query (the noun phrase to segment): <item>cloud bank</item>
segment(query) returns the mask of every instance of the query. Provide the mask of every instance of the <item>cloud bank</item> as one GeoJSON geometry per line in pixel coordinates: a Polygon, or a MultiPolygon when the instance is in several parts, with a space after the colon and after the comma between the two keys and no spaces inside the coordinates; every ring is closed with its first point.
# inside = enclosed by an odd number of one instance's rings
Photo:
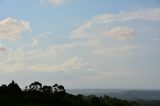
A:
{"type": "MultiPolygon", "coordinates": [[[[160,21],[159,11],[160,9],[147,9],[145,10],[135,11],[123,13],[111,14],[99,15],[92,18],[78,27],[72,31],[70,36],[66,39],[61,38],[61,42],[55,44],[52,34],[44,33],[33,37],[30,42],[24,44],[19,46],[8,54],[6,54],[4,58],[0,58],[2,60],[0,63],[0,71],[6,73],[13,72],[17,73],[24,70],[30,72],[38,72],[54,74],[60,73],[61,74],[66,75],[66,73],[70,73],[70,76],[76,76],[85,80],[92,80],[89,82],[95,82],[99,79],[101,83],[101,81],[108,80],[106,76],[109,78],[113,76],[115,77],[121,73],[121,76],[124,77],[131,73],[136,73],[141,69],[134,69],[128,68],[129,64],[130,66],[134,65],[133,63],[137,57],[141,58],[145,58],[151,54],[144,54],[144,52],[149,51],[150,47],[145,47],[131,41],[133,40],[125,41],[131,38],[137,37],[137,29],[131,25],[125,23],[133,20],[140,21],[160,21]],[[122,41],[116,41],[118,40],[123,40],[122,41]],[[63,40],[66,42],[62,42],[63,40]],[[47,43],[50,42],[50,44],[47,43]]],[[[1,39],[18,39],[21,35],[21,33],[30,29],[29,22],[23,21],[18,21],[15,19],[10,18],[1,21],[0,25],[1,31],[0,33],[1,39]],[[11,35],[12,32],[14,32],[16,36],[11,35]],[[2,28],[6,29],[8,30],[2,30],[2,28]]],[[[6,46],[0,44],[0,51],[2,52],[7,50],[6,46]]],[[[117,81],[119,81],[120,77],[117,81]]]]}
{"type": "Polygon", "coordinates": [[[15,19],[11,18],[7,18],[3,20],[0,20],[0,39],[3,39],[16,40],[19,38],[20,38],[21,34],[26,31],[29,31],[30,30],[30,26],[29,22],[25,21],[21,20],[23,21],[18,21],[15,19]]]}
{"type": "Polygon", "coordinates": [[[135,33],[134,29],[129,27],[119,26],[122,25],[125,23],[133,21],[160,21],[160,8],[151,8],[149,9],[139,10],[127,12],[123,12],[115,14],[109,14],[99,15],[94,17],[78,27],[72,32],[72,34],[71,38],[78,38],[76,39],[82,38],[95,37],[93,36],[99,37],[104,34],[108,36],[110,36],[117,39],[128,39],[132,37],[129,37],[135,34],[135,33]],[[111,27],[113,23],[114,24],[116,23],[122,23],[117,26],[113,26],[112,28],[107,27],[110,25],[111,27]],[[110,29],[112,30],[109,30],[110,29]]]}

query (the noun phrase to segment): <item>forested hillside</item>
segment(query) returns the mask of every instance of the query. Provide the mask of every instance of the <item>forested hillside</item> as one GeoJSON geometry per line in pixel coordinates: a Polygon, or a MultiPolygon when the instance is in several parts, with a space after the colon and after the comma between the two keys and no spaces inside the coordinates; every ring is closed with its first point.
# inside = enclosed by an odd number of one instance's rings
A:
{"type": "Polygon", "coordinates": [[[0,86],[0,106],[153,106],[151,105],[156,106],[156,104],[146,103],[142,101],[135,101],[121,100],[116,98],[112,98],[108,96],[98,97],[97,97],[93,95],[88,96],[78,95],[74,95],[67,93],[65,89],[62,85],[54,84],[53,86],[43,85],[39,82],[36,81],[28,86],[27,85],[23,91],[16,82],[12,81],[10,84],[6,85],[4,84],[0,86]]]}

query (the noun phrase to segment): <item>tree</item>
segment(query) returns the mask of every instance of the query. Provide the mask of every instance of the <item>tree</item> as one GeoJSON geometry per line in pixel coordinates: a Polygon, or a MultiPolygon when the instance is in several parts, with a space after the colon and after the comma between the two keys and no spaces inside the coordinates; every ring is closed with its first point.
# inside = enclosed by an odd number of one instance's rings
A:
{"type": "Polygon", "coordinates": [[[60,85],[58,87],[58,92],[62,92],[65,93],[65,89],[64,86],[60,85]]]}
{"type": "Polygon", "coordinates": [[[54,93],[58,93],[58,84],[56,84],[52,86],[54,91],[54,93]]]}
{"type": "Polygon", "coordinates": [[[65,89],[64,86],[56,84],[52,86],[55,94],[58,93],[65,93],[65,89]]]}
{"type": "Polygon", "coordinates": [[[35,82],[30,84],[29,86],[29,90],[34,91],[41,91],[42,89],[42,84],[39,82],[35,81],[35,82]]]}
{"type": "Polygon", "coordinates": [[[13,81],[9,84],[8,85],[7,90],[8,88],[8,93],[14,94],[17,93],[15,94],[19,93],[18,94],[22,93],[22,91],[18,84],[13,81]]]}
{"type": "Polygon", "coordinates": [[[45,86],[47,85],[43,86],[42,91],[45,93],[53,93],[52,87],[50,86],[45,86]]]}
{"type": "MultiPolygon", "coordinates": [[[[151,106],[154,102],[149,102],[149,103],[141,101],[140,102],[134,101],[123,100],[115,98],[109,97],[110,96],[97,97],[93,95],[89,96],[78,95],[74,95],[67,93],[66,92],[64,86],[56,84],[55,85],[51,87],[46,85],[42,87],[42,84],[38,82],[35,82],[29,85],[30,88],[26,87],[27,88],[23,91],[21,91],[20,86],[19,88],[18,84],[13,81],[9,84],[0,86],[0,106],[151,106]],[[53,88],[54,90],[54,95],[53,92],[53,88]],[[33,91],[30,91],[31,90],[33,91]]],[[[155,102],[157,105],[154,106],[159,106],[160,102],[155,102]]]]}
{"type": "Polygon", "coordinates": [[[7,89],[8,88],[6,84],[2,84],[4,85],[0,86],[0,94],[2,94],[6,93],[7,89]]]}

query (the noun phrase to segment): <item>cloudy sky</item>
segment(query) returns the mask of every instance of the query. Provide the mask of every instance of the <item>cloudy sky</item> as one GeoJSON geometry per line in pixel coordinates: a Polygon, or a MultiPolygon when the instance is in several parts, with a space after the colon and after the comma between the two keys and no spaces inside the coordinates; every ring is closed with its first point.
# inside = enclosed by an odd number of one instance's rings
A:
{"type": "Polygon", "coordinates": [[[4,83],[8,83],[12,80],[14,80],[22,86],[27,85],[36,80],[46,84],[52,84],[57,83],[62,84],[67,88],[118,88],[141,89],[160,89],[160,79],[160,0],[0,0],[0,84],[4,83]]]}

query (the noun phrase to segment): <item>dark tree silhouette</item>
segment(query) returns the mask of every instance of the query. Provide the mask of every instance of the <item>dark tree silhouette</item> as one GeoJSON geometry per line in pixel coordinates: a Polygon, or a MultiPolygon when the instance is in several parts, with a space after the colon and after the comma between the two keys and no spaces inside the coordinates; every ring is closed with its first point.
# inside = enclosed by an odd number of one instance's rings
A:
{"type": "Polygon", "coordinates": [[[8,87],[6,84],[2,84],[4,85],[0,86],[0,95],[1,95],[7,91],[8,87]]]}
{"type": "Polygon", "coordinates": [[[54,93],[58,93],[58,84],[56,84],[52,86],[54,91],[54,93]]]}
{"type": "Polygon", "coordinates": [[[7,87],[8,91],[8,93],[13,94],[18,94],[22,93],[22,91],[18,84],[13,81],[8,85],[8,89],[7,87]]]}
{"type": "Polygon", "coordinates": [[[59,93],[60,94],[65,94],[66,91],[65,90],[64,86],[56,84],[52,86],[55,94],[59,93]]]}
{"type": "Polygon", "coordinates": [[[58,92],[62,92],[65,93],[65,89],[64,86],[60,85],[58,87],[58,92]]]}
{"type": "Polygon", "coordinates": [[[44,87],[43,85],[42,91],[45,93],[53,93],[52,87],[50,86],[45,85],[44,87]]]}
{"type": "Polygon", "coordinates": [[[29,90],[34,91],[41,91],[42,89],[42,84],[39,82],[35,81],[35,82],[30,84],[29,86],[29,90]]]}
{"type": "Polygon", "coordinates": [[[41,83],[36,81],[28,86],[22,91],[18,84],[13,81],[9,84],[0,86],[0,106],[160,106],[158,101],[151,103],[153,102],[146,102],[148,103],[141,101],[142,102],[122,100],[116,98],[112,98],[108,96],[101,97],[91,96],[76,95],[71,95],[73,94],[66,93],[64,86],[56,84],[52,86],[53,87],[47,85],[43,86],[42,85],[41,83]]]}

